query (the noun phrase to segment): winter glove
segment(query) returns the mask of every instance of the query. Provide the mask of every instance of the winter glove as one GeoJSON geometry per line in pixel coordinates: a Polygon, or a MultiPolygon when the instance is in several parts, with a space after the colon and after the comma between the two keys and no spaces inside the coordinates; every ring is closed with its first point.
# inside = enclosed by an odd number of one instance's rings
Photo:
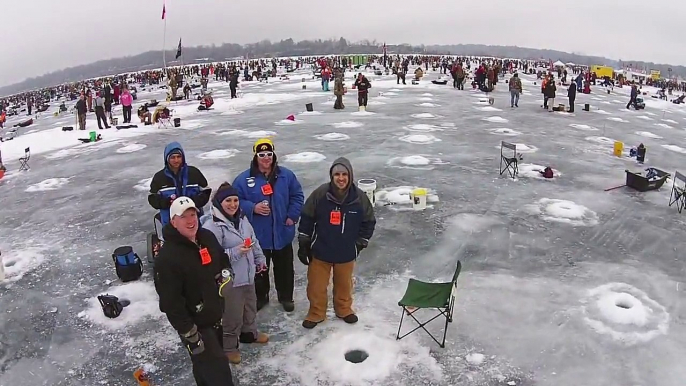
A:
{"type": "Polygon", "coordinates": [[[305,265],[309,265],[311,258],[311,240],[309,236],[303,235],[299,235],[298,239],[299,241],[299,246],[297,255],[300,261],[305,265]]]}
{"type": "Polygon", "coordinates": [[[359,255],[361,251],[367,247],[368,245],[368,240],[363,238],[358,238],[355,243],[357,251],[357,255],[359,255]]]}
{"type": "Polygon", "coordinates": [[[191,330],[185,334],[182,335],[183,340],[184,344],[191,355],[197,355],[202,353],[205,349],[201,334],[197,331],[197,327],[193,326],[191,330]]]}

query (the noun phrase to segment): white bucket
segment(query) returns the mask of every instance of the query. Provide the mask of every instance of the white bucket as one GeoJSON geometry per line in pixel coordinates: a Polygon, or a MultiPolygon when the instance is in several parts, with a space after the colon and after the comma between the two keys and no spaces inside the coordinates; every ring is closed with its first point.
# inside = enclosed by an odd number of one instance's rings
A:
{"type": "Polygon", "coordinates": [[[367,196],[373,207],[375,204],[375,192],[377,188],[377,184],[376,180],[372,179],[361,179],[357,181],[357,185],[367,196]]]}
{"type": "Polygon", "coordinates": [[[4,264],[3,262],[1,252],[0,255],[0,281],[3,281],[5,278],[4,264]]]}
{"type": "Polygon", "coordinates": [[[416,188],[411,191],[410,195],[412,199],[413,210],[422,210],[426,209],[427,205],[427,197],[428,191],[424,188],[416,188]]]}

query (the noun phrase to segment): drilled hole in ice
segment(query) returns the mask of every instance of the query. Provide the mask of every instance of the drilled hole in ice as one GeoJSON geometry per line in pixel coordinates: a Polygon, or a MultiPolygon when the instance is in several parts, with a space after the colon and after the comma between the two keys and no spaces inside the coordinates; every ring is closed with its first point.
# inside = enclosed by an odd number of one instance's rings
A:
{"type": "Polygon", "coordinates": [[[346,361],[357,364],[360,363],[364,362],[369,356],[369,355],[366,351],[362,350],[350,350],[352,351],[347,351],[344,356],[346,360],[346,361]]]}
{"type": "Polygon", "coordinates": [[[623,299],[620,299],[616,301],[615,305],[620,308],[625,309],[629,309],[633,307],[633,304],[632,304],[628,302],[623,299]]]}

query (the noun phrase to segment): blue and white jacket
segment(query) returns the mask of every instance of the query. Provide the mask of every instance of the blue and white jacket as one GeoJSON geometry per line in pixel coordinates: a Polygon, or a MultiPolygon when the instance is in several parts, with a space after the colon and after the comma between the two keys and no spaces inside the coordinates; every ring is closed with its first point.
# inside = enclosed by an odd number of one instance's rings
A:
{"type": "Polygon", "coordinates": [[[164,227],[169,221],[169,210],[171,203],[176,197],[185,196],[192,199],[202,215],[202,209],[208,202],[210,198],[211,190],[208,186],[208,182],[202,173],[195,167],[187,165],[184,151],[181,145],[177,142],[171,142],[164,148],[164,159],[165,167],[156,173],[152,179],[150,185],[150,191],[148,197],[149,204],[154,208],[160,211],[161,222],[164,227]],[[170,153],[175,150],[179,150],[182,154],[183,160],[182,164],[179,170],[176,174],[172,172],[167,163],[167,159],[170,153]]]}

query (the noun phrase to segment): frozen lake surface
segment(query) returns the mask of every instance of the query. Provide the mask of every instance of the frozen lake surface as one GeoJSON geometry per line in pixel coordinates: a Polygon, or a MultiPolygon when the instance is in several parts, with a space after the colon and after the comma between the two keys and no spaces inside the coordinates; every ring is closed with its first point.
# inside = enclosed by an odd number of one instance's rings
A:
{"type": "MultiPolygon", "coordinates": [[[[430,71],[420,85],[397,85],[394,77],[368,75],[373,84],[367,114],[357,113],[356,94],[347,94],[344,111],[333,111],[332,93],[324,93],[307,72],[293,74],[290,80],[242,83],[242,98],[230,101],[227,83],[210,82],[216,102],[213,111],[196,112],[197,101],[171,104],[182,121],[180,128],[158,129],[154,126],[101,131],[104,141],[78,146],[79,132],[62,132],[60,127],[74,124],[73,115],[44,115],[13,140],[0,144],[9,172],[0,182],[0,246],[8,278],[0,286],[0,385],[132,385],[132,371],[146,365],[156,385],[191,385],[190,362],[157,304],[148,264],[140,282],[123,285],[117,281],[110,254],[118,246],[131,245],[143,258],[154,212],[146,201],[148,179],[163,166],[163,147],[171,140],[183,143],[189,163],[200,168],[214,189],[248,167],[255,138],[273,136],[281,162],[296,173],[307,194],[326,179],[331,160],[344,155],[352,161],[356,178],[376,178],[380,201],[396,205],[376,205],[377,229],[368,249],[361,254],[356,271],[355,306],[361,321],[352,327],[334,318],[308,332],[300,324],[307,311],[305,268],[296,260],[296,312],[286,315],[275,302],[258,314],[259,326],[272,337],[268,346],[244,348],[244,363],[233,368],[242,385],[427,385],[684,386],[686,341],[684,297],[684,217],[668,206],[671,180],[659,191],[640,193],[625,188],[603,191],[624,183],[626,169],[640,171],[651,165],[672,173],[686,164],[686,110],[681,106],[648,98],[646,111],[625,110],[629,89],[615,89],[610,96],[598,86],[591,95],[578,94],[575,114],[548,113],[541,109],[540,88],[529,75],[522,78],[525,90],[518,109],[511,109],[505,81],[499,82],[492,107],[483,93],[430,84],[438,75],[430,71]],[[457,259],[463,262],[454,321],[450,326],[445,350],[420,331],[398,342],[395,338],[401,311],[397,304],[410,277],[431,281],[449,281],[457,259]],[[516,143],[522,156],[518,180],[498,175],[500,140],[516,143]],[[105,292],[133,301],[118,319],[106,320],[94,298],[105,292]],[[648,148],[645,167],[628,158],[611,156],[614,140],[624,141],[626,150],[643,142],[648,148]],[[430,209],[409,211],[407,191],[413,187],[431,188],[430,209]],[[343,353],[354,348],[368,351],[370,357],[358,366],[345,361],[343,353]],[[17,160],[31,146],[31,171],[19,173],[17,160]],[[555,179],[546,180],[537,173],[547,165],[554,169],[555,179]],[[304,113],[306,103],[314,103],[315,113],[304,113]],[[591,103],[591,112],[582,111],[583,103],[591,103]]],[[[144,100],[164,98],[163,90],[141,90],[135,109],[144,100]]],[[[559,87],[557,103],[566,103],[566,89],[559,87]]],[[[93,114],[88,115],[88,129],[97,129],[93,114]]]]}

